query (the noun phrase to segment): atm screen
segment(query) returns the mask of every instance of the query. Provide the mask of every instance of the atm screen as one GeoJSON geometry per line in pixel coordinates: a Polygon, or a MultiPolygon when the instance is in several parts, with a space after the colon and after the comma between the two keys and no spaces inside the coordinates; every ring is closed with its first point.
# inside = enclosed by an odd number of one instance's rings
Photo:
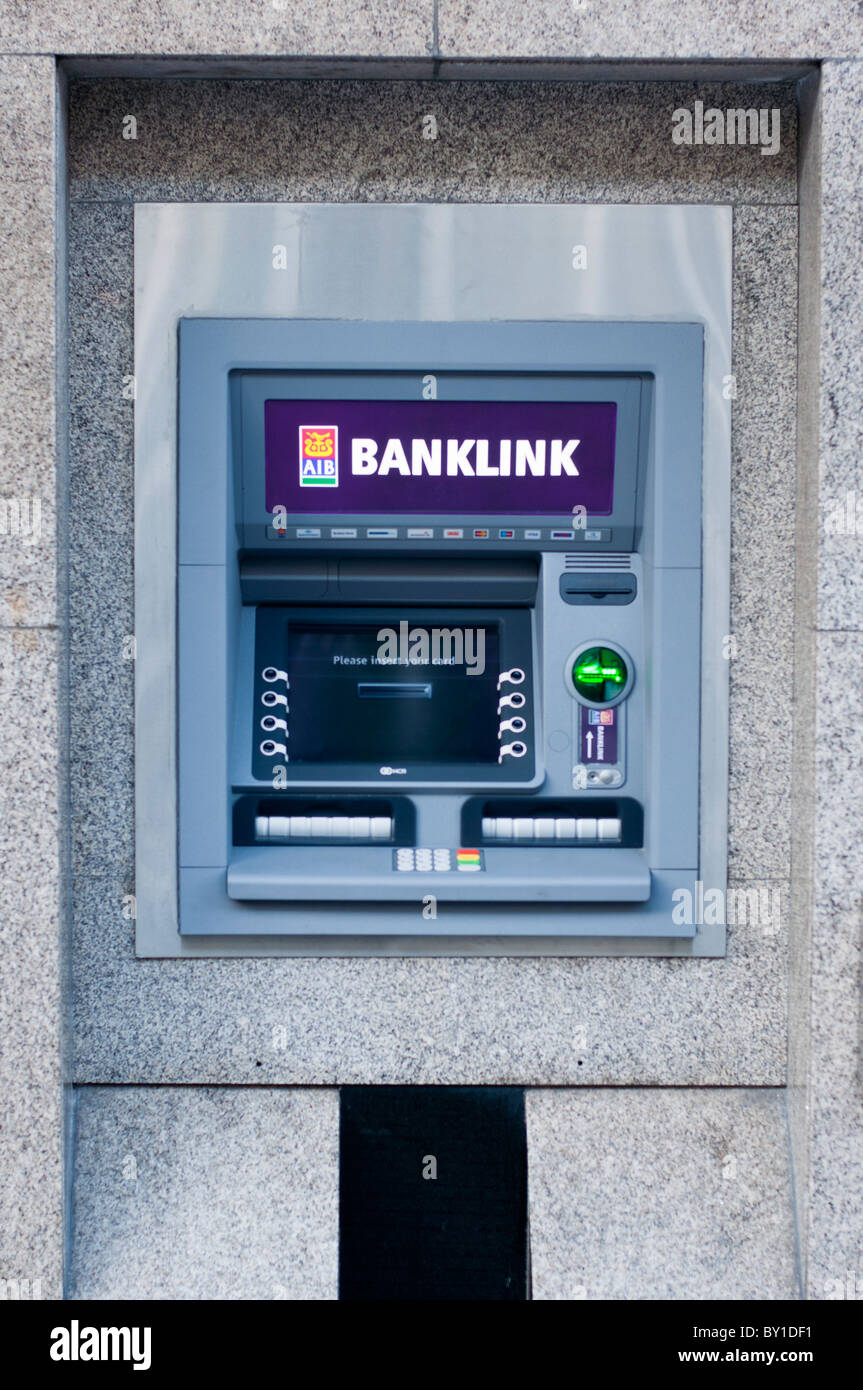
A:
{"type": "Polygon", "coordinates": [[[287,664],[289,680],[291,761],[322,763],[498,763],[498,719],[499,633],[496,625],[460,628],[422,627],[395,618],[393,625],[289,623],[287,664]]]}
{"type": "Polygon", "coordinates": [[[577,505],[594,517],[612,515],[617,408],[613,401],[584,402],[319,400],[267,399],[264,407],[267,510],[282,506],[291,514],[387,515],[412,514],[456,516],[477,514],[570,516],[577,505]]]}

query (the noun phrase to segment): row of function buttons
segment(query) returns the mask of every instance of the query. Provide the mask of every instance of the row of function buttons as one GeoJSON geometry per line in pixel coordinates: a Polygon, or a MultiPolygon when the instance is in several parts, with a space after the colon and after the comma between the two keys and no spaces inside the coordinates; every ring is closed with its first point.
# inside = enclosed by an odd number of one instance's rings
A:
{"type": "Polygon", "coordinates": [[[313,526],[301,526],[276,530],[267,532],[280,540],[290,538],[300,540],[326,539],[345,540],[362,538],[374,540],[421,539],[431,540],[435,539],[458,540],[466,539],[481,540],[573,541],[578,538],[586,542],[600,542],[610,540],[611,532],[609,528],[593,529],[510,528],[493,526],[472,528],[456,527],[396,527],[386,526],[360,527],[338,526],[325,527],[313,526]]]}
{"type": "Polygon", "coordinates": [[[487,840],[567,840],[613,842],[620,841],[622,833],[621,821],[617,818],[493,817],[482,817],[482,837],[487,840]]]}
{"type": "Polygon", "coordinates": [[[256,840],[325,839],[341,839],[383,841],[391,840],[393,833],[393,819],[387,816],[357,816],[294,815],[289,816],[256,816],[255,821],[256,840]]]}
{"type": "MultiPolygon", "coordinates": [[[[260,742],[260,752],[267,757],[280,755],[287,760],[286,742],[289,736],[288,726],[285,718],[269,713],[260,719],[261,728],[268,734],[277,733],[284,743],[271,737],[260,742]]],[[[500,764],[506,756],[517,758],[524,757],[528,751],[527,744],[520,740],[502,743],[504,734],[523,734],[527,728],[526,720],[520,715],[500,719],[497,737],[502,744],[498,760],[500,764]]],[[[278,707],[286,716],[289,712],[288,696],[269,688],[262,692],[261,701],[269,711],[278,707]]],[[[517,690],[501,695],[498,704],[498,714],[499,718],[508,709],[523,709],[526,704],[526,696],[517,690]]],[[[498,691],[506,684],[519,685],[525,681],[525,673],[520,667],[502,673],[498,681],[498,691]]],[[[275,667],[265,667],[262,672],[262,679],[271,686],[274,682],[283,682],[289,688],[288,674],[275,667]]]]}
{"type": "MultiPolygon", "coordinates": [[[[504,742],[504,735],[523,734],[527,729],[527,720],[521,715],[507,716],[506,710],[523,710],[527,703],[525,694],[517,689],[500,695],[497,710],[499,720],[498,739],[501,744],[498,760],[499,765],[507,757],[521,758],[525,756],[528,750],[527,744],[520,739],[504,742]]],[[[525,671],[518,666],[502,672],[497,683],[498,693],[506,686],[519,686],[525,682],[525,671]]]]}
{"type": "MultiPolygon", "coordinates": [[[[289,734],[287,721],[280,716],[289,714],[289,704],[287,695],[269,687],[263,691],[261,698],[262,703],[270,712],[278,708],[279,714],[269,713],[261,718],[260,723],[262,729],[269,734],[278,733],[279,741],[269,737],[260,743],[260,751],[266,757],[282,756],[284,760],[288,761],[286,744],[289,734]]],[[[262,679],[269,686],[276,684],[284,684],[286,691],[290,686],[288,673],[272,665],[262,669],[262,679]]]]}

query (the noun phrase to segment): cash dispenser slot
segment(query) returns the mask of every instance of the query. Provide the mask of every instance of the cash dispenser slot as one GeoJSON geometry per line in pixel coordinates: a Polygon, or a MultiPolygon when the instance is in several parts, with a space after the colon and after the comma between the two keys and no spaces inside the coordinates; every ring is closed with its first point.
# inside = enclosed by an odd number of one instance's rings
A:
{"type": "Polygon", "coordinates": [[[352,605],[394,602],[394,595],[400,604],[459,607],[490,603],[498,607],[535,605],[539,573],[538,560],[530,556],[488,560],[464,556],[394,557],[361,557],[266,554],[248,554],[240,560],[240,585],[244,604],[285,603],[352,605]]]}
{"type": "Polygon", "coordinates": [[[369,603],[392,599],[393,591],[397,592],[402,603],[424,604],[436,607],[492,603],[496,606],[534,605],[538,582],[538,563],[532,556],[504,560],[444,556],[393,561],[388,558],[345,557],[338,561],[338,591],[342,601],[369,603]]]}

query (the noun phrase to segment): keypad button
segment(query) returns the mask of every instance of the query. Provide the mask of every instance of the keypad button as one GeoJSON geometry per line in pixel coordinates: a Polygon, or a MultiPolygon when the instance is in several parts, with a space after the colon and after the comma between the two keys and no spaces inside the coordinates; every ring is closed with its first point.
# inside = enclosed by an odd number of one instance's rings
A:
{"type": "Polygon", "coordinates": [[[621,820],[609,818],[608,819],[598,819],[598,838],[603,841],[619,840],[621,837],[621,820]]]}
{"type": "Polygon", "coordinates": [[[555,836],[559,839],[574,839],[576,836],[576,820],[573,818],[557,818],[555,821],[555,836]]]}
{"type": "Polygon", "coordinates": [[[582,818],[577,820],[577,835],[578,839],[590,839],[592,840],[597,838],[597,821],[593,818],[582,818]]]}

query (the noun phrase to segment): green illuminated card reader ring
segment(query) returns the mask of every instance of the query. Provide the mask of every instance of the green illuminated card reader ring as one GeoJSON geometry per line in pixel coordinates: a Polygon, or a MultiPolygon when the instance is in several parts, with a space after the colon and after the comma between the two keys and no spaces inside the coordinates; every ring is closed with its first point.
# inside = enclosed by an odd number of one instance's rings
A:
{"type": "Polygon", "coordinates": [[[634,667],[631,657],[618,645],[596,640],[581,645],[568,658],[565,669],[565,680],[569,693],[584,705],[610,707],[619,704],[631,691],[634,681],[634,667]]]}

